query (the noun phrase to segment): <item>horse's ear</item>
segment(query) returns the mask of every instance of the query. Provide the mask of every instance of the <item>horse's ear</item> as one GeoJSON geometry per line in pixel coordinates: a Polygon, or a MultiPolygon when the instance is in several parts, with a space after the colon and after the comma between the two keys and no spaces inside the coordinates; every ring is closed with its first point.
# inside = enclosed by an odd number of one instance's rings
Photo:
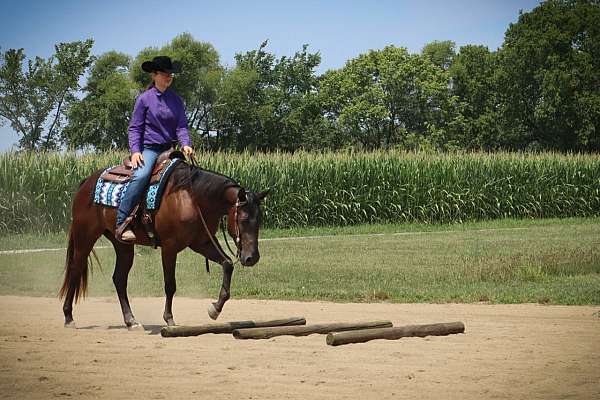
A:
{"type": "Polygon", "coordinates": [[[243,203],[247,201],[247,199],[246,192],[244,188],[240,188],[238,192],[238,198],[239,202],[243,203]]]}
{"type": "Polygon", "coordinates": [[[267,189],[267,190],[260,192],[256,193],[256,196],[259,201],[261,201],[269,194],[270,190],[271,189],[267,189]]]}

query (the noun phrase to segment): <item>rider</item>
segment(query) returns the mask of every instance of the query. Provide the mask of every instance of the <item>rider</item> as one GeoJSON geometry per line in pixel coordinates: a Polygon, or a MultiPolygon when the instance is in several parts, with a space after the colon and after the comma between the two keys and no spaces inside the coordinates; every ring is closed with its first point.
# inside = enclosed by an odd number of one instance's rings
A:
{"type": "Polygon", "coordinates": [[[128,138],[131,155],[131,161],[134,172],[131,180],[122,198],[117,212],[116,227],[116,238],[128,242],[133,241],[137,238],[129,226],[127,218],[140,199],[150,179],[153,166],[160,153],[171,148],[177,141],[181,146],[184,154],[189,157],[193,152],[187,126],[187,120],[183,100],[173,91],[169,89],[175,73],[181,72],[181,64],[177,62],[172,62],[168,56],[157,56],[151,61],[145,61],[140,68],[149,73],[153,81],[149,88],[140,95],[136,100],[128,131],[128,138]]]}

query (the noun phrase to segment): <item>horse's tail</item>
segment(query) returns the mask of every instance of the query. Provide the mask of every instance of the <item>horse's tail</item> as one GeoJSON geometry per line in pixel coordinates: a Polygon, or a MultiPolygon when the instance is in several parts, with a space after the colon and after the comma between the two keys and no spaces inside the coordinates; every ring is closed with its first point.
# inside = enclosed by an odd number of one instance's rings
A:
{"type": "MultiPolygon", "coordinates": [[[[85,297],[87,291],[88,279],[88,263],[86,257],[81,264],[81,268],[73,263],[74,247],[74,240],[73,225],[71,225],[68,235],[68,242],[65,265],[65,275],[63,284],[59,291],[59,299],[63,299],[68,293],[70,289],[74,289],[74,297],[76,303],[80,297],[85,297]]],[[[92,252],[97,262],[99,262],[96,254],[92,248],[92,252]]]]}

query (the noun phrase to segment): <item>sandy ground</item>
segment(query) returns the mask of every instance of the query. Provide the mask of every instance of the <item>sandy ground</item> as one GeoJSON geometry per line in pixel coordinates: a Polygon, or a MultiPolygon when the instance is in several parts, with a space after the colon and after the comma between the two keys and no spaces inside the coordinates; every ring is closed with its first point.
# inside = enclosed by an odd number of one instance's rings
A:
{"type": "MultiPolygon", "coordinates": [[[[408,338],[392,341],[382,340],[336,347],[326,346],[324,334],[301,337],[280,337],[267,340],[237,340],[229,335],[208,335],[186,338],[162,338],[159,333],[162,322],[163,298],[133,298],[132,306],[138,321],[145,325],[145,331],[131,332],[124,328],[118,302],[111,298],[88,298],[74,308],[77,330],[63,328],[61,305],[56,299],[6,296],[0,298],[0,307],[3,323],[0,327],[0,398],[29,399],[69,398],[110,399],[122,398],[167,399],[207,398],[214,399],[387,399],[393,398],[430,399],[525,399],[600,398],[600,320],[597,307],[573,307],[534,305],[394,304],[351,304],[232,300],[227,305],[219,321],[261,320],[304,315],[308,323],[343,322],[388,319],[396,325],[460,321],[465,323],[466,333],[442,337],[408,338]]],[[[206,324],[208,299],[174,298],[175,321],[183,325],[206,324]]]]}

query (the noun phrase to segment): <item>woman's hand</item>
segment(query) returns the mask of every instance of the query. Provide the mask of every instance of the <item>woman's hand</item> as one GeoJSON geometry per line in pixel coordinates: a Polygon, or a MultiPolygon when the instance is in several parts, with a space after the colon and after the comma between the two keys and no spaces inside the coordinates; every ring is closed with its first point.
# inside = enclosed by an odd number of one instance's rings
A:
{"type": "Polygon", "coordinates": [[[136,152],[131,155],[131,161],[133,169],[135,169],[144,164],[144,161],[143,156],[141,152],[136,152]]]}
{"type": "Polygon", "coordinates": [[[186,157],[189,157],[194,154],[194,150],[189,146],[184,146],[183,148],[183,152],[186,157]]]}

